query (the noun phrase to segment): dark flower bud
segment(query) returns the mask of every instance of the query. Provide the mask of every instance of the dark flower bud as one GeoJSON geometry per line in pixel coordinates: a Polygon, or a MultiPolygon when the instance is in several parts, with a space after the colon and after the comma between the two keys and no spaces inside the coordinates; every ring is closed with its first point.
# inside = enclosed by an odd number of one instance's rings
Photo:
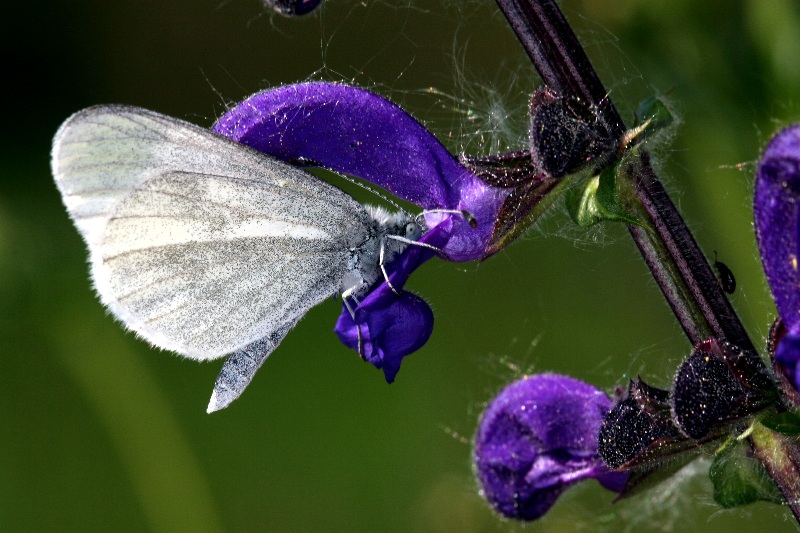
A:
{"type": "Polygon", "coordinates": [[[461,162],[483,181],[491,186],[507,189],[508,193],[500,209],[497,214],[491,238],[486,248],[484,258],[488,257],[506,246],[538,219],[559,195],[558,191],[561,178],[555,178],[539,170],[534,164],[529,151],[521,151],[497,156],[479,157],[460,156],[461,162]]]}
{"type": "Polygon", "coordinates": [[[532,96],[530,109],[531,125],[529,136],[531,155],[535,166],[545,173],[553,177],[560,177],[577,171],[588,164],[615,151],[617,143],[609,128],[594,111],[575,99],[565,98],[546,88],[537,90],[532,96]]]}
{"type": "Polygon", "coordinates": [[[673,390],[675,421],[685,435],[696,440],[706,436],[715,423],[729,417],[735,401],[743,392],[734,379],[724,361],[712,354],[702,350],[696,350],[680,367],[675,378],[673,390]]]}
{"type": "Polygon", "coordinates": [[[758,354],[742,351],[727,343],[720,343],[712,338],[698,344],[691,355],[681,365],[673,382],[672,400],[675,423],[685,435],[693,439],[701,439],[707,436],[715,425],[753,413],[775,401],[774,386],[758,354]]]}
{"type": "Polygon", "coordinates": [[[282,15],[293,17],[306,15],[312,12],[321,5],[323,0],[264,0],[265,5],[282,15]]]}
{"type": "Polygon", "coordinates": [[[630,382],[627,392],[623,393],[614,407],[604,421],[599,436],[599,454],[610,468],[617,468],[634,463],[643,464],[671,440],[679,435],[670,418],[669,397],[668,391],[647,385],[640,379],[630,382]]]}

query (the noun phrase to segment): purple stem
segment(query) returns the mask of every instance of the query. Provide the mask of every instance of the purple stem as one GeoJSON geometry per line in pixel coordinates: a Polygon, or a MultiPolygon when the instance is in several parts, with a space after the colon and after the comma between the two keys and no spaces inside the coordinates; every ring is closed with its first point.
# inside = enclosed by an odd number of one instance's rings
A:
{"type": "Polygon", "coordinates": [[[692,344],[696,345],[710,336],[722,341],[727,341],[746,351],[755,349],[743,326],[701,250],[651,166],[649,154],[641,149],[637,167],[630,173],[641,206],[655,231],[655,235],[640,226],[628,226],[629,230],[658,284],[692,344]]]}
{"type": "Polygon", "coordinates": [[[546,85],[563,96],[571,96],[585,103],[596,105],[600,115],[609,126],[613,135],[619,139],[626,130],[623,120],[610,99],[606,90],[596,74],[580,43],[557,5],[555,1],[513,0],[496,0],[546,85]]]}
{"type": "MultiPolygon", "coordinates": [[[[642,210],[655,234],[637,226],[629,226],[629,231],[669,304],[693,346],[710,337],[730,342],[744,350],[753,350],[753,345],[694,238],[651,167],[648,154],[643,149],[632,174],[637,198],[642,210]]],[[[546,85],[564,96],[576,98],[596,108],[618,141],[626,131],[625,125],[579,42],[554,0],[496,0],[546,85]]]]}

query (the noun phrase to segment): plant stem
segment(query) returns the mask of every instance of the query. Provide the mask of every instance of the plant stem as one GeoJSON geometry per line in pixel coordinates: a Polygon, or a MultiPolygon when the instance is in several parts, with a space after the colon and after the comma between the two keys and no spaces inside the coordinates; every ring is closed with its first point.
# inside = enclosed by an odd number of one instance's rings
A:
{"type": "Polygon", "coordinates": [[[692,345],[710,337],[729,342],[743,350],[754,351],[754,347],[701,250],[651,166],[649,154],[642,149],[629,164],[632,168],[623,174],[631,180],[639,205],[639,216],[645,218],[654,232],[638,226],[628,226],[629,231],[692,345]]]}
{"type": "Polygon", "coordinates": [[[562,96],[571,96],[585,103],[596,105],[600,116],[610,127],[613,135],[619,139],[626,129],[623,120],[609,98],[605,88],[594,72],[593,68],[580,43],[558,7],[555,1],[515,0],[496,0],[546,85],[562,96]]]}
{"type": "MultiPolygon", "coordinates": [[[[732,343],[743,350],[753,350],[753,345],[691,233],[654,172],[647,152],[640,149],[628,172],[640,216],[644,216],[653,232],[637,226],[629,226],[629,230],[648,267],[692,345],[711,337],[732,343]]],[[[496,0],[546,85],[565,97],[572,97],[596,108],[599,116],[608,126],[612,135],[619,141],[627,128],[575,35],[554,0],[496,0]]]]}

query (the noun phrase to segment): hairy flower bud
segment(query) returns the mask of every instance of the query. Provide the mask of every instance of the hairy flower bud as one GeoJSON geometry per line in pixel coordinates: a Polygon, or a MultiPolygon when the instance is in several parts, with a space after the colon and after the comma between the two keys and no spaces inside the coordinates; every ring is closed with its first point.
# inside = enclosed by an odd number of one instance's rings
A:
{"type": "Polygon", "coordinates": [[[576,482],[594,477],[609,490],[620,491],[628,478],[628,474],[611,472],[598,456],[598,434],[604,418],[611,408],[612,401],[606,394],[590,385],[570,377],[552,374],[542,374],[526,377],[511,384],[493,399],[482,416],[474,446],[475,469],[484,496],[498,512],[508,517],[523,520],[535,520],[547,512],[563,491],[576,482]]]}

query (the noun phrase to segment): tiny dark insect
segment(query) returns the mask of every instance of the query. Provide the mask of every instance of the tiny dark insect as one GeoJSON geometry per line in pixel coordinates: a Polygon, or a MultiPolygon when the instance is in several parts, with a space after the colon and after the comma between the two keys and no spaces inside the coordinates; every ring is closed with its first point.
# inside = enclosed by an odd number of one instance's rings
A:
{"type": "Polygon", "coordinates": [[[717,260],[717,253],[715,250],[715,260],[713,264],[714,267],[717,272],[720,284],[724,292],[729,294],[733,294],[736,288],[736,281],[732,272],[728,266],[717,260]]]}

